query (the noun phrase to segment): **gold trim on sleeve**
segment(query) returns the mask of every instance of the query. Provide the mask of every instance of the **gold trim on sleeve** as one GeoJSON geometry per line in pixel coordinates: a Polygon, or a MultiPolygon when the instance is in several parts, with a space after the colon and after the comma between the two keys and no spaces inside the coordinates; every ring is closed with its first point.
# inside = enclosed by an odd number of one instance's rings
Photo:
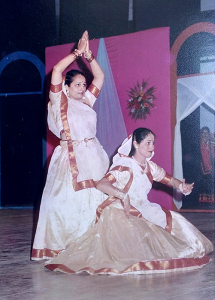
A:
{"type": "Polygon", "coordinates": [[[97,98],[99,96],[100,90],[93,84],[91,84],[88,89],[91,94],[92,94],[97,98]]]}
{"type": "Polygon", "coordinates": [[[116,178],[110,173],[108,173],[103,177],[105,178],[112,184],[116,182],[116,178]]]}
{"type": "Polygon", "coordinates": [[[167,173],[166,173],[164,177],[160,182],[163,184],[168,184],[170,181],[172,177],[172,176],[167,173]]]}
{"type": "Polygon", "coordinates": [[[54,93],[57,93],[61,91],[62,89],[62,83],[58,84],[59,85],[54,85],[51,83],[50,87],[50,91],[54,93]]]}

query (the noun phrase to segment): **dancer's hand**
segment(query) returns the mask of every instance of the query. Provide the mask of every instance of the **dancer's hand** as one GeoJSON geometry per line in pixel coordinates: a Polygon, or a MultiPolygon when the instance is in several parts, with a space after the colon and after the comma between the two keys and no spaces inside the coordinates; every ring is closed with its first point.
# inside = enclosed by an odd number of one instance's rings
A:
{"type": "Polygon", "coordinates": [[[88,40],[88,33],[89,32],[85,31],[82,36],[80,40],[79,41],[78,45],[78,49],[82,55],[83,52],[84,54],[85,49],[86,51],[86,47],[88,40]]]}
{"type": "Polygon", "coordinates": [[[130,199],[128,195],[127,195],[125,199],[124,200],[124,211],[127,218],[129,218],[130,206],[130,199]]]}
{"type": "Polygon", "coordinates": [[[89,42],[89,35],[87,30],[86,33],[86,46],[84,52],[86,56],[89,56],[90,55],[89,42]]]}
{"type": "Polygon", "coordinates": [[[183,179],[183,181],[179,186],[180,191],[185,195],[185,196],[190,194],[192,191],[194,184],[195,183],[189,184],[185,183],[185,179],[183,179]]]}

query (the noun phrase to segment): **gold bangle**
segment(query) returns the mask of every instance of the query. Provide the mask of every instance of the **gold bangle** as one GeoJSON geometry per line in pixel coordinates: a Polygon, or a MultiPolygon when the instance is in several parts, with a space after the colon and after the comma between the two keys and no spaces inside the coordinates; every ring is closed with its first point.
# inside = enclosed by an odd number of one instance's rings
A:
{"type": "Polygon", "coordinates": [[[85,52],[84,55],[84,56],[86,59],[90,59],[92,54],[92,52],[93,51],[89,50],[89,54],[88,56],[85,52]]]}
{"type": "Polygon", "coordinates": [[[93,55],[93,53],[90,58],[86,60],[89,62],[90,64],[95,58],[93,55]]]}
{"type": "Polygon", "coordinates": [[[82,56],[82,52],[81,54],[80,50],[76,49],[72,52],[72,56],[73,55],[75,59],[79,56],[82,56]]]}
{"type": "Polygon", "coordinates": [[[92,51],[89,51],[90,54],[89,55],[85,54],[84,55],[84,56],[89,63],[91,63],[94,59],[94,55],[93,57],[92,51]]]}

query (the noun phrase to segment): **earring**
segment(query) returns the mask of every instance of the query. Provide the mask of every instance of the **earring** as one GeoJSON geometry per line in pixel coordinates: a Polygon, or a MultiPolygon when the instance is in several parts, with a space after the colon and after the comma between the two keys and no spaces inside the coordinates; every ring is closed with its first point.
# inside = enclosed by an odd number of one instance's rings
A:
{"type": "Polygon", "coordinates": [[[69,92],[70,91],[66,90],[67,95],[69,98],[69,92]]]}
{"type": "Polygon", "coordinates": [[[138,149],[137,145],[135,148],[136,149],[138,149]]]}

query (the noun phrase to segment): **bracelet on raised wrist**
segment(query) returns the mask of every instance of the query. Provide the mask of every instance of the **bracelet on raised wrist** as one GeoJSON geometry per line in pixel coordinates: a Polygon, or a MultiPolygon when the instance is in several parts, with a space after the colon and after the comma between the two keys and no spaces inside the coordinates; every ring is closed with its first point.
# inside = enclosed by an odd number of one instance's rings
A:
{"type": "Polygon", "coordinates": [[[89,63],[91,63],[94,59],[95,58],[92,53],[92,51],[89,51],[89,54],[85,54],[84,52],[84,56],[89,63]]]}
{"type": "Polygon", "coordinates": [[[72,56],[73,55],[75,59],[80,56],[82,56],[82,52],[81,54],[80,50],[76,49],[72,52],[72,56]]]}

